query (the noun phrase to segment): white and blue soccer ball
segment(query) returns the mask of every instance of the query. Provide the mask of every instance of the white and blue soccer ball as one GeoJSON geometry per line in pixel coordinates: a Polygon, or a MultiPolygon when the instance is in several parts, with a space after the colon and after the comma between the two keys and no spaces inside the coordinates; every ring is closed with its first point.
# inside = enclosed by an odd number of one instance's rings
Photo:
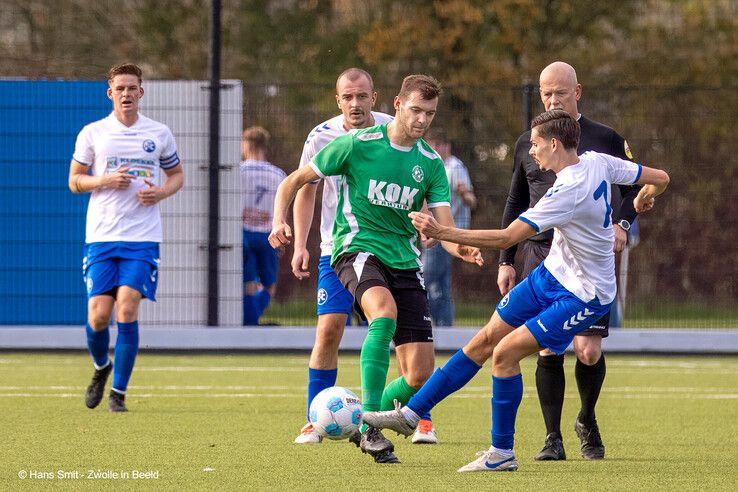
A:
{"type": "Polygon", "coordinates": [[[362,403],[355,393],[344,387],[334,386],[323,390],[317,394],[311,403],[309,410],[309,418],[315,430],[322,436],[333,440],[345,439],[358,430],[363,421],[362,403]]]}

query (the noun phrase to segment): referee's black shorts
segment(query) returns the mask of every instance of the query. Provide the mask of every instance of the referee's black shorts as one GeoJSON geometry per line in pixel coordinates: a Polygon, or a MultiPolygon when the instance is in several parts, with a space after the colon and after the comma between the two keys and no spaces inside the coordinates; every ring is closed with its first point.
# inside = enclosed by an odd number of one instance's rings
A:
{"type": "Polygon", "coordinates": [[[366,320],[366,316],[361,308],[361,299],[365,292],[372,287],[380,286],[389,289],[397,307],[397,327],[393,340],[396,347],[405,343],[426,342],[433,342],[433,337],[429,305],[420,269],[397,269],[386,266],[377,257],[370,253],[363,252],[359,253],[345,253],[339,256],[333,267],[343,285],[354,297],[355,310],[366,320]]]}

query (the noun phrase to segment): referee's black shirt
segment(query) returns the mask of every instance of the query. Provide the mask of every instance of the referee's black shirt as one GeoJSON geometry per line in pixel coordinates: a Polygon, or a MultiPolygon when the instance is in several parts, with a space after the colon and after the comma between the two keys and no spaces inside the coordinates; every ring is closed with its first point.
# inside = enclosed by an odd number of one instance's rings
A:
{"type": "MultiPolygon", "coordinates": [[[[524,211],[534,206],[553,184],[557,175],[552,171],[542,171],[529,154],[531,132],[527,131],[519,137],[515,147],[513,175],[510,189],[502,219],[502,229],[506,228],[511,223],[524,211]]],[[[611,128],[581,116],[578,121],[582,130],[577,154],[594,151],[625,159],[632,160],[624,138],[611,128]]],[[[637,215],[633,205],[633,200],[641,187],[636,185],[617,185],[617,191],[614,186],[611,192],[614,224],[623,219],[633,223],[637,215]]],[[[500,263],[514,263],[517,245],[500,252],[500,263]]],[[[551,244],[553,236],[553,228],[542,233],[532,236],[529,240],[544,242],[551,244]]]]}

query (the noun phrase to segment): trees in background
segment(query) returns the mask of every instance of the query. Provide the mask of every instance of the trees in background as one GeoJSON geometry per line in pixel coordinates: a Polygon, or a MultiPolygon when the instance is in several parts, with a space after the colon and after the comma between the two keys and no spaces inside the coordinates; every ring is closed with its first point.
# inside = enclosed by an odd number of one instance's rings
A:
{"type": "MultiPolygon", "coordinates": [[[[449,128],[484,200],[475,218],[476,226],[497,226],[510,175],[512,146],[522,129],[520,86],[527,81],[536,82],[540,69],[557,58],[575,65],[584,85],[583,112],[618,129],[629,141],[638,159],[670,170],[673,186],[653,216],[644,218],[644,237],[658,243],[659,248],[642,248],[632,259],[638,281],[630,288],[642,295],[700,302],[715,298],[730,304],[738,295],[733,278],[737,270],[738,202],[733,184],[738,168],[733,116],[738,108],[738,2],[729,0],[432,0],[223,0],[222,77],[242,79],[249,89],[245,99],[247,123],[258,122],[270,127],[280,145],[276,160],[294,168],[304,136],[314,123],[336,112],[331,90],[338,71],[349,66],[366,67],[376,78],[382,110],[390,110],[391,97],[405,74],[423,71],[437,76],[446,87],[438,123],[449,128]]],[[[111,64],[127,59],[141,63],[148,78],[207,79],[209,1],[198,0],[5,0],[0,11],[0,76],[39,78],[100,79],[111,64]]]]}

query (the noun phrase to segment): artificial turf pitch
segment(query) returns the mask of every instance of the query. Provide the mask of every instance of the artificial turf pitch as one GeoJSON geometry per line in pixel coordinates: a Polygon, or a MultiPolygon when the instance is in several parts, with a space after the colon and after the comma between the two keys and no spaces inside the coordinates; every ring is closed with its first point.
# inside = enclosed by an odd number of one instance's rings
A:
{"type": "MultiPolygon", "coordinates": [[[[298,445],[291,443],[305,420],[305,387],[308,355],[248,354],[170,355],[140,353],[126,399],[130,413],[108,414],[107,396],[95,411],[84,407],[83,393],[93,371],[88,355],[81,353],[5,353],[0,353],[0,414],[3,418],[0,469],[0,490],[68,489],[259,490],[672,490],[738,490],[738,357],[607,356],[607,375],[597,412],[607,456],[603,462],[582,460],[573,425],[580,404],[573,372],[574,356],[566,356],[567,388],[562,427],[568,460],[563,462],[536,462],[532,458],[540,449],[546,436],[534,384],[535,358],[528,358],[522,363],[525,391],[518,417],[515,449],[521,468],[515,473],[456,473],[457,468],[475,459],[475,452],[489,447],[490,369],[487,365],[470,384],[434,409],[433,416],[441,444],[419,446],[388,431],[402,465],[379,465],[345,440],[317,445],[298,445]]],[[[351,353],[340,356],[339,383],[359,392],[358,355],[351,353]]],[[[389,376],[397,374],[393,361],[389,376]]],[[[438,365],[448,357],[439,355],[438,365]]]]}

